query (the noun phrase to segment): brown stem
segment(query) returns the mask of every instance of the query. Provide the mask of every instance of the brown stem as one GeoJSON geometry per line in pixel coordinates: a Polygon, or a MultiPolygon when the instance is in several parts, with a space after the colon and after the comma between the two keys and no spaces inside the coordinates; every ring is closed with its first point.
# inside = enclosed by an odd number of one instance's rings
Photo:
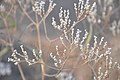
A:
{"type": "MultiPolygon", "coordinates": [[[[37,12],[36,14],[36,26],[38,38],[38,45],[40,51],[41,49],[41,37],[40,33],[39,22],[37,12]]],[[[44,62],[42,58],[41,57],[41,61],[40,62],[44,64],[41,64],[42,76],[42,80],[44,80],[44,76],[45,72],[44,62]]]]}
{"type": "Polygon", "coordinates": [[[47,32],[45,20],[46,18],[44,16],[43,18],[44,30],[46,39],[50,42],[50,39],[48,37],[48,33],[47,32]]]}
{"type": "Polygon", "coordinates": [[[41,68],[42,72],[42,80],[44,80],[45,70],[44,62],[42,58],[41,60],[42,61],[40,62],[44,64],[41,64],[41,68]]]}
{"type": "Polygon", "coordinates": [[[39,25],[38,18],[37,12],[36,14],[36,27],[38,39],[38,48],[41,49],[41,38],[39,25]]]}

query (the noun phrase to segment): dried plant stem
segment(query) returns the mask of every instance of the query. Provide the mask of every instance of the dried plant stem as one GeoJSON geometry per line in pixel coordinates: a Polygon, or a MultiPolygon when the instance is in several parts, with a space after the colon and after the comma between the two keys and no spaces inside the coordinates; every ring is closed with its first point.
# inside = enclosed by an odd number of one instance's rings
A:
{"type": "Polygon", "coordinates": [[[33,19],[32,19],[26,11],[22,6],[20,2],[18,0],[19,5],[23,12],[34,25],[35,23],[33,19]]]}
{"type": "Polygon", "coordinates": [[[44,64],[41,64],[41,68],[42,72],[42,80],[44,80],[45,70],[44,62],[42,58],[41,60],[42,61],[40,62],[44,64]]]}
{"type": "Polygon", "coordinates": [[[43,18],[44,30],[46,39],[50,42],[50,39],[48,37],[46,26],[45,19],[47,18],[43,18]]]}
{"type": "Polygon", "coordinates": [[[12,5],[9,12],[7,14],[5,18],[7,18],[10,14],[14,7],[13,4],[12,5]]]}
{"type": "Polygon", "coordinates": [[[38,16],[36,12],[36,27],[38,40],[38,48],[41,49],[41,38],[39,25],[38,20],[38,16]]]}
{"type": "MultiPolygon", "coordinates": [[[[36,26],[38,38],[38,45],[40,51],[41,49],[41,37],[40,33],[39,22],[37,12],[36,14],[36,26]]],[[[44,62],[42,58],[41,57],[41,61],[39,61],[43,64],[41,64],[42,76],[42,80],[44,80],[44,76],[45,72],[44,62]]]]}
{"type": "MultiPolygon", "coordinates": [[[[7,22],[5,18],[3,19],[7,33],[9,41],[10,47],[13,53],[14,50],[12,42],[8,28],[7,22]]],[[[19,63],[17,66],[19,71],[22,78],[22,80],[26,80],[25,76],[24,75],[23,71],[19,63]]]]}
{"type": "Polygon", "coordinates": [[[88,65],[91,69],[92,73],[92,80],[94,80],[94,77],[98,78],[97,77],[97,75],[94,69],[94,67],[95,63],[94,65],[92,61],[92,65],[88,64],[88,65]]]}
{"type": "MultiPolygon", "coordinates": [[[[79,23],[83,20],[85,19],[83,18],[80,20],[75,22],[74,26],[67,30],[66,33],[67,33],[72,29],[79,23]]],[[[52,40],[49,41],[54,42],[58,40],[59,40],[60,37],[65,35],[64,34],[63,32],[60,36],[52,40]]]]}
{"type": "Polygon", "coordinates": [[[22,80],[26,80],[22,69],[19,63],[17,66],[21,75],[22,79],[22,80]]]}
{"type": "Polygon", "coordinates": [[[4,23],[5,25],[6,31],[8,38],[10,45],[12,44],[11,37],[10,39],[10,34],[8,28],[7,22],[5,18],[3,18],[4,23]]]}

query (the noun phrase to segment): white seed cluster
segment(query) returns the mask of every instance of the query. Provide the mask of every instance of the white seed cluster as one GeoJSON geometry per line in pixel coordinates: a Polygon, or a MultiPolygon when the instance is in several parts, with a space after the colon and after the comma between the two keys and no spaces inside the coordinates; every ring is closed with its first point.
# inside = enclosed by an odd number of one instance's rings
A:
{"type": "MultiPolygon", "coordinates": [[[[71,38],[68,37],[69,42],[72,41],[74,42],[71,42],[71,44],[72,46],[72,43],[75,44],[79,45],[81,53],[80,51],[80,53],[82,57],[82,59],[86,61],[85,63],[91,62],[89,63],[93,62],[97,63],[99,61],[105,58],[105,64],[106,68],[104,72],[103,72],[100,70],[98,71],[99,73],[97,77],[98,78],[94,77],[94,80],[101,80],[105,79],[108,75],[109,74],[109,70],[115,68],[115,65],[118,69],[120,68],[118,63],[114,62],[113,61],[111,56],[110,58],[111,52],[111,48],[107,47],[107,42],[104,41],[104,37],[101,37],[100,41],[98,41],[97,36],[92,37],[94,38],[93,41],[94,41],[93,43],[93,47],[89,46],[90,44],[89,42],[87,45],[86,50],[84,50],[84,44],[87,38],[89,33],[88,33],[86,29],[85,32],[85,33],[81,40],[80,39],[80,34],[82,31],[78,29],[77,30],[75,34],[74,28],[73,30],[72,28],[70,35],[72,35],[71,38]],[[73,38],[74,33],[75,35],[73,38]]],[[[60,37],[61,40],[64,45],[63,37],[60,37]]],[[[53,60],[55,61],[56,56],[55,56],[51,58],[55,59],[53,60]]],[[[58,46],[56,46],[56,51],[58,51],[58,46]]],[[[55,63],[56,66],[58,66],[57,64],[59,63],[55,63]]],[[[58,55],[58,52],[57,53],[58,55]]],[[[102,67],[101,68],[102,70],[102,67]]]]}
{"type": "Polygon", "coordinates": [[[45,11],[44,7],[45,3],[44,1],[39,2],[35,1],[33,8],[32,6],[33,10],[34,11],[38,13],[38,14],[42,16],[43,14],[44,16],[45,11]]]}
{"type": "Polygon", "coordinates": [[[111,48],[109,48],[105,47],[107,46],[107,43],[105,42],[103,42],[104,37],[103,36],[99,42],[98,41],[96,36],[94,36],[94,42],[93,47],[88,46],[91,44],[89,43],[88,42],[87,47],[85,51],[84,48],[84,44],[81,43],[83,43],[87,40],[84,39],[86,39],[88,34],[86,31],[86,34],[82,40],[81,41],[80,48],[82,57],[84,57],[82,58],[86,60],[86,62],[96,61],[94,62],[96,62],[105,56],[110,55],[111,54],[111,50],[110,52],[111,48]],[[108,50],[103,50],[105,49],[107,48],[107,49],[108,50]],[[101,52],[102,49],[102,54],[101,52]],[[103,53],[103,51],[104,51],[104,52],[103,53]]]}
{"type": "Polygon", "coordinates": [[[53,59],[55,67],[59,67],[60,68],[63,64],[65,60],[66,56],[66,49],[63,50],[62,55],[61,57],[60,53],[61,54],[58,48],[58,46],[56,46],[56,54],[54,55],[51,51],[50,56],[52,59],[53,59]]]}
{"type": "Polygon", "coordinates": [[[71,28],[71,20],[69,18],[70,14],[69,16],[70,13],[69,10],[63,10],[62,6],[60,9],[59,18],[60,24],[57,24],[54,17],[52,17],[52,25],[54,28],[59,30],[65,32],[70,28],[71,28]]]}
{"type": "Polygon", "coordinates": [[[74,9],[76,14],[77,20],[78,21],[85,17],[91,12],[93,11],[96,6],[96,5],[95,1],[92,6],[89,4],[89,0],[85,0],[87,1],[85,3],[84,0],[79,0],[78,4],[76,3],[74,3],[74,9]]]}
{"type": "Polygon", "coordinates": [[[81,32],[78,28],[75,36],[75,37],[73,41],[75,41],[73,43],[77,45],[78,45],[78,44],[80,40],[80,34],[81,32]]]}
{"type": "MultiPolygon", "coordinates": [[[[74,46],[75,44],[76,48],[80,43],[81,32],[83,32],[79,29],[78,29],[75,31],[73,27],[68,33],[64,34],[65,35],[61,37],[60,35],[60,39],[63,45],[65,46],[65,42],[64,39],[68,41],[67,42],[69,43],[69,46],[74,46]]],[[[89,33],[85,33],[85,37],[82,38],[85,39],[87,38],[87,34],[89,33]]],[[[81,42],[81,46],[83,46],[82,41],[84,41],[83,39],[81,42]]],[[[86,29],[85,32],[87,32],[86,29]]]]}
{"type": "MultiPolygon", "coordinates": [[[[83,55],[85,58],[84,53],[84,44],[86,37],[87,39],[88,33],[86,29],[85,32],[84,36],[83,36],[81,41],[80,42],[79,47],[80,45],[81,55],[83,59],[83,55]]],[[[88,46],[87,47],[90,45],[88,44],[87,43],[88,46]]]]}
{"type": "Polygon", "coordinates": [[[106,69],[105,72],[102,72],[102,67],[99,67],[98,70],[98,74],[97,79],[95,76],[95,80],[103,80],[107,78],[109,74],[108,71],[110,71],[106,69]]]}
{"type": "Polygon", "coordinates": [[[93,80],[104,80],[108,78],[109,76],[110,71],[111,69],[115,69],[115,67],[119,70],[120,69],[120,65],[116,62],[113,63],[112,57],[108,57],[107,55],[106,59],[107,61],[106,62],[107,66],[105,66],[105,69],[101,67],[98,68],[98,73],[97,77],[93,77],[96,78],[93,80]],[[111,59],[108,59],[109,58],[111,59]]]}
{"type": "Polygon", "coordinates": [[[99,66],[98,71],[98,75],[96,76],[94,76],[94,80],[104,80],[108,78],[109,78],[110,71],[112,68],[112,70],[116,68],[116,69],[120,70],[120,66],[118,62],[114,62],[112,58],[111,56],[110,58],[111,51],[110,53],[111,48],[107,48],[109,49],[107,50],[103,57],[105,56],[105,68],[104,65],[99,66]]]}
{"type": "MultiPolygon", "coordinates": [[[[82,31],[78,29],[77,30],[75,34],[74,28],[73,30],[72,28],[70,35],[71,35],[69,39],[68,32],[67,35],[67,39],[65,36],[66,40],[70,43],[70,46],[73,46],[74,44],[78,46],[79,46],[81,53],[80,51],[80,56],[81,54],[82,58],[86,60],[86,62],[90,62],[94,61],[97,62],[104,57],[110,55],[111,53],[111,48],[107,48],[107,42],[104,42],[104,37],[101,37],[100,41],[98,41],[97,36],[92,37],[94,38],[93,41],[94,39],[93,46],[94,47],[91,47],[89,42],[87,45],[85,50],[84,48],[84,43],[85,43],[89,33],[88,33],[86,29],[85,32],[85,33],[83,37],[82,38],[81,40],[80,37],[81,37],[80,34],[82,31]],[[75,35],[75,36],[72,35],[76,34],[75,35]]],[[[64,38],[64,37],[60,37],[60,39],[63,45],[64,44],[65,45],[63,38],[64,38]]]]}
{"type": "Polygon", "coordinates": [[[71,19],[68,17],[70,17],[70,13],[69,10],[63,10],[62,6],[60,9],[59,16],[59,21],[60,21],[58,25],[57,22],[56,22],[54,17],[52,17],[52,25],[54,28],[59,30],[63,32],[67,40],[69,39],[67,35],[68,31],[71,31],[72,29],[72,34],[71,34],[73,37],[73,30],[74,32],[73,28],[76,24],[86,17],[89,13],[93,11],[95,6],[96,6],[96,3],[93,3],[92,7],[91,5],[90,7],[89,0],[85,1],[87,2],[85,4],[83,0],[79,0],[78,5],[75,3],[74,2],[74,7],[77,19],[76,21],[71,22],[71,19]]]}
{"type": "Polygon", "coordinates": [[[42,54],[42,53],[41,49],[40,52],[36,53],[34,49],[33,52],[33,54],[35,58],[33,59],[29,59],[29,57],[27,51],[24,50],[23,45],[20,46],[22,53],[18,53],[17,50],[14,50],[14,51],[11,56],[12,56],[12,58],[8,58],[8,61],[10,61],[14,63],[15,65],[19,64],[17,63],[26,62],[30,65],[34,64],[38,62],[40,62],[42,54]]]}
{"type": "MultiPolygon", "coordinates": [[[[84,0],[79,0],[78,4],[76,3],[74,3],[74,7],[77,19],[77,20],[72,22],[70,18],[70,14],[69,10],[63,10],[62,6],[60,9],[59,16],[59,21],[60,21],[58,25],[57,22],[53,16],[52,19],[52,25],[54,28],[59,30],[63,32],[64,36],[63,38],[63,36],[60,36],[60,39],[63,45],[64,45],[64,40],[63,42],[64,37],[65,37],[65,39],[69,42],[70,46],[72,44],[78,45],[80,38],[80,34],[81,32],[78,28],[76,32],[74,32],[74,26],[83,19],[91,12],[93,11],[96,6],[96,3],[93,3],[92,7],[89,3],[89,0],[86,0],[86,2],[82,1],[84,0]],[[72,36],[76,35],[75,36],[75,37],[72,36]]],[[[85,38],[86,39],[88,34],[87,32],[83,38],[85,38]]],[[[84,39],[83,40],[84,42],[84,39]]],[[[81,42],[82,44],[82,41],[81,42]]]]}
{"type": "Polygon", "coordinates": [[[75,26],[77,22],[73,21],[73,24],[71,24],[71,20],[69,18],[69,10],[63,10],[62,7],[61,7],[59,15],[60,23],[61,24],[57,24],[54,17],[52,17],[52,24],[54,28],[59,30],[63,32],[64,36],[63,38],[63,36],[60,36],[60,39],[63,45],[64,45],[64,40],[63,42],[64,37],[65,37],[65,39],[69,42],[70,46],[72,44],[76,44],[77,46],[80,39],[80,36],[81,30],[77,29],[77,31],[75,32],[73,27],[75,26]],[[74,36],[75,34],[75,38],[74,36]]]}
{"type": "Polygon", "coordinates": [[[37,13],[42,17],[45,17],[45,19],[54,8],[56,5],[57,4],[53,3],[53,0],[49,0],[49,6],[46,12],[45,9],[45,1],[39,1],[41,2],[35,1],[35,2],[32,8],[33,8],[33,11],[37,13]]]}

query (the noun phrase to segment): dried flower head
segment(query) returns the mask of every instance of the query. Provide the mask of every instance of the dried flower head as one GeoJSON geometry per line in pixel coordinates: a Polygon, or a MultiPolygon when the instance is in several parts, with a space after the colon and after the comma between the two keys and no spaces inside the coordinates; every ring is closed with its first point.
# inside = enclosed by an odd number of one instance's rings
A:
{"type": "Polygon", "coordinates": [[[45,19],[54,8],[56,5],[53,1],[54,0],[49,0],[49,6],[46,12],[45,9],[45,1],[39,1],[41,2],[35,1],[35,2],[32,8],[34,9],[32,10],[41,16],[41,17],[45,17],[45,19]]]}
{"type": "Polygon", "coordinates": [[[74,3],[74,8],[76,15],[77,21],[81,21],[83,19],[88,15],[89,15],[89,13],[93,11],[96,6],[96,5],[95,1],[92,6],[89,4],[89,0],[85,0],[87,1],[85,3],[84,0],[79,0],[78,4],[76,3],[74,3]]]}
{"type": "Polygon", "coordinates": [[[17,50],[14,50],[13,54],[12,52],[12,58],[8,58],[8,61],[10,61],[14,63],[15,65],[19,64],[17,63],[26,62],[30,65],[38,63],[40,63],[40,61],[42,57],[41,58],[42,54],[42,53],[41,49],[37,54],[34,49],[33,51],[33,55],[35,58],[34,59],[30,59],[28,55],[27,51],[24,50],[23,45],[20,46],[22,53],[18,53],[17,50]]]}

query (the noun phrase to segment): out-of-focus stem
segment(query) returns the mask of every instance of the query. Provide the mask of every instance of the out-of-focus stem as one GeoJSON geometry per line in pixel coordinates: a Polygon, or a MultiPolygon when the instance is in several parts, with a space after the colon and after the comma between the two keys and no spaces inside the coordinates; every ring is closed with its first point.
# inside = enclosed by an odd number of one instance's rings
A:
{"type": "MultiPolygon", "coordinates": [[[[12,42],[9,31],[6,19],[5,18],[3,19],[7,33],[9,41],[10,47],[13,53],[14,50],[12,42]]],[[[17,66],[19,71],[22,78],[22,80],[26,80],[26,79],[23,72],[21,67],[19,63],[17,66]]]]}

